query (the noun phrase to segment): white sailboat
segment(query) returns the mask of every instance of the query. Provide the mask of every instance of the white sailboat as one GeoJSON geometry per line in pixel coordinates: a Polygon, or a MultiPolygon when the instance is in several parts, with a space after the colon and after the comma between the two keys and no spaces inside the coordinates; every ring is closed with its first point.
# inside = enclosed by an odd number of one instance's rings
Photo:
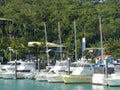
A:
{"type": "MultiPolygon", "coordinates": [[[[34,78],[36,79],[34,80],[43,81],[47,81],[46,77],[48,74],[48,72],[44,71],[46,72],[40,71],[39,73],[39,69],[38,71],[34,78]]],[[[47,43],[48,45],[47,34],[46,27],[46,23],[44,23],[44,29],[45,35],[45,39],[46,51],[47,65],[49,62],[49,53],[48,47],[47,43]]],[[[50,66],[50,68],[51,68],[51,67],[50,66]]]]}
{"type": "MultiPolygon", "coordinates": [[[[105,60],[105,67],[101,67],[103,68],[100,68],[98,67],[99,70],[97,71],[99,71],[104,70],[104,68],[106,68],[105,69],[105,73],[104,71],[102,73],[100,72],[94,73],[92,79],[92,83],[95,84],[103,85],[107,85],[107,81],[106,81],[108,76],[107,71],[107,60],[105,58],[104,62],[105,60]],[[101,69],[102,70],[100,70],[100,69],[101,69]]],[[[101,45],[101,49],[102,61],[103,59],[103,46],[102,33],[101,19],[101,17],[99,17],[100,29],[100,37],[101,45]]]]}
{"type": "Polygon", "coordinates": [[[61,82],[63,82],[62,75],[63,74],[65,74],[65,70],[67,69],[68,62],[65,60],[63,60],[62,55],[62,47],[61,48],[62,45],[60,44],[62,43],[61,40],[61,35],[60,26],[60,22],[58,22],[58,31],[59,39],[59,43],[61,46],[59,47],[60,49],[60,61],[56,61],[56,63],[53,69],[49,70],[54,72],[55,73],[48,74],[47,77],[48,82],[52,83],[52,82],[56,83],[61,82]]]}
{"type": "Polygon", "coordinates": [[[67,67],[68,63],[65,59],[65,61],[61,60],[63,61],[56,61],[56,63],[54,67],[55,68],[50,69],[49,73],[46,77],[48,82],[52,83],[55,82],[53,83],[63,82],[62,77],[63,74],[65,74],[65,71],[67,67]]]}

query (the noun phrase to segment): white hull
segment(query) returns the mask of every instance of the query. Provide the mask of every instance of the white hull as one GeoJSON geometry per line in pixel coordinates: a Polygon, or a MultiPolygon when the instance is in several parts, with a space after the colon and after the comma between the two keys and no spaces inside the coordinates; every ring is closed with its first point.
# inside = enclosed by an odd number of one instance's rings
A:
{"type": "Polygon", "coordinates": [[[2,76],[0,76],[4,79],[13,79],[15,77],[15,73],[13,72],[6,72],[2,73],[2,76]]]}
{"type": "Polygon", "coordinates": [[[64,83],[91,83],[92,81],[92,75],[63,75],[62,80],[63,78],[64,83]]]}
{"type": "Polygon", "coordinates": [[[15,72],[6,72],[2,73],[2,76],[0,76],[4,79],[15,79],[13,78],[21,79],[25,79],[28,74],[32,74],[30,73],[26,73],[18,72],[16,77],[15,75],[15,72]]]}
{"type": "Polygon", "coordinates": [[[64,82],[61,76],[62,75],[56,74],[52,74],[47,76],[47,81],[51,83],[63,83],[64,82]]]}
{"type": "Polygon", "coordinates": [[[111,77],[107,79],[108,85],[111,86],[120,86],[120,74],[111,74],[111,77]]]}
{"type": "Polygon", "coordinates": [[[103,85],[107,85],[106,78],[105,79],[105,74],[93,74],[92,79],[92,83],[94,84],[103,85]]]}
{"type": "Polygon", "coordinates": [[[109,78],[107,81],[109,86],[120,86],[120,78],[109,78]]]}
{"type": "Polygon", "coordinates": [[[47,81],[46,77],[47,73],[37,73],[35,76],[35,80],[40,81],[47,81]]]}

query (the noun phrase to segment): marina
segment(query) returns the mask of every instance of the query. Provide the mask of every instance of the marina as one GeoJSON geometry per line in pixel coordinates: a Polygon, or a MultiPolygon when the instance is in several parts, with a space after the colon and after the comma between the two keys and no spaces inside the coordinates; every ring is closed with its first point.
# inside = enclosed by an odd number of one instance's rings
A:
{"type": "Polygon", "coordinates": [[[120,4],[120,0],[0,0],[0,62],[0,90],[120,90],[120,34],[120,14],[119,10],[120,4]]]}

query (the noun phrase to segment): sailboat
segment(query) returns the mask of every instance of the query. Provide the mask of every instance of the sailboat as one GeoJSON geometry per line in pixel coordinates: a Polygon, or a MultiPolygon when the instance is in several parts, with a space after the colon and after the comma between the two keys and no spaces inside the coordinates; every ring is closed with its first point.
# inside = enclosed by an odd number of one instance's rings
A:
{"type": "Polygon", "coordinates": [[[62,75],[63,74],[65,74],[65,71],[67,67],[68,63],[66,60],[63,60],[62,55],[62,51],[61,38],[60,24],[60,22],[58,22],[58,30],[59,40],[60,48],[59,46],[60,50],[60,61],[56,61],[56,63],[54,67],[55,68],[53,68],[49,71],[53,71],[54,73],[49,74],[47,77],[48,82],[52,83],[52,82],[56,83],[60,82],[58,83],[62,82],[61,83],[63,82],[62,75]]]}
{"type": "Polygon", "coordinates": [[[95,71],[98,71],[96,72],[94,72],[92,79],[92,83],[95,84],[103,85],[107,85],[108,71],[108,66],[107,59],[103,58],[103,46],[102,33],[101,19],[101,17],[99,17],[100,30],[100,34],[101,48],[101,52],[102,60],[105,61],[104,65],[102,67],[98,67],[100,66],[99,64],[97,68],[95,68],[95,71]]]}
{"type": "MultiPolygon", "coordinates": [[[[47,81],[46,77],[48,74],[47,70],[43,70],[39,72],[38,70],[38,72],[35,76],[34,78],[36,79],[34,80],[43,81],[47,81]]],[[[49,61],[49,52],[47,43],[48,43],[47,37],[46,24],[44,21],[44,26],[45,38],[46,51],[47,65],[49,61]]]]}
{"type": "MultiPolygon", "coordinates": [[[[74,71],[73,69],[73,72],[71,74],[67,75],[63,75],[62,77],[64,81],[64,83],[91,83],[92,78],[93,70],[92,64],[88,63],[87,64],[83,58],[82,60],[78,60],[76,61],[77,63],[77,67],[76,67],[74,71]]],[[[76,36],[76,25],[74,21],[74,26],[75,38],[76,36]]],[[[85,45],[85,38],[83,38],[84,44],[82,45],[85,45]]],[[[77,59],[77,54],[76,57],[77,59]]],[[[75,42],[76,44],[76,41],[75,42]]]]}

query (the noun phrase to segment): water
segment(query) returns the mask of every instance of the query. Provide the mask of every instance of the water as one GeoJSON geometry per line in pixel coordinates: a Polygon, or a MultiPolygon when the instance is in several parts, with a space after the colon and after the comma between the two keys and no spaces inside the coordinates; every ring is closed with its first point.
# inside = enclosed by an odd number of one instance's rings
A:
{"type": "Polygon", "coordinates": [[[0,90],[120,90],[120,87],[116,87],[102,86],[98,85],[84,84],[69,84],[59,83],[55,83],[41,82],[33,80],[23,80],[25,79],[21,80],[8,80],[0,79],[0,90]]]}

